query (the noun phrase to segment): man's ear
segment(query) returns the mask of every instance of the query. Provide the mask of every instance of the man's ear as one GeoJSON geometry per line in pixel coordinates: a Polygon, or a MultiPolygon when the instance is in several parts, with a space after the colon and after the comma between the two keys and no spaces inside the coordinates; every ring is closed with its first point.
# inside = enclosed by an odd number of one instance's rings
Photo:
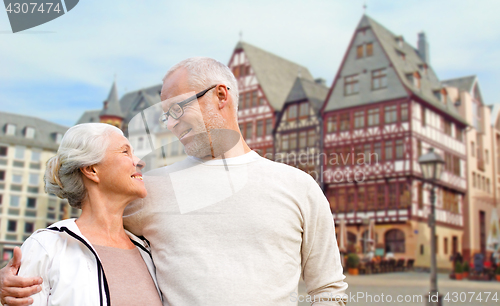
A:
{"type": "Polygon", "coordinates": [[[223,109],[226,105],[228,103],[229,95],[228,89],[227,86],[223,85],[218,85],[216,88],[216,93],[218,100],[218,105],[219,109],[223,109]]]}
{"type": "Polygon", "coordinates": [[[100,180],[97,174],[97,170],[94,164],[90,166],[88,166],[81,168],[80,169],[80,170],[85,177],[92,181],[99,184],[100,180]]]}

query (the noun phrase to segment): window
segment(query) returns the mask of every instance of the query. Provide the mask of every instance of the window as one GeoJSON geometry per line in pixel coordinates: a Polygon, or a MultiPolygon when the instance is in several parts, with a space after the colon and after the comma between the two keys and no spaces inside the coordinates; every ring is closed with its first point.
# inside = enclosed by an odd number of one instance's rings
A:
{"type": "Polygon", "coordinates": [[[447,255],[448,253],[448,238],[445,237],[443,243],[444,254],[447,255]]]}
{"type": "Polygon", "coordinates": [[[386,141],[385,144],[385,160],[392,160],[393,158],[393,141],[386,141]]]}
{"type": "Polygon", "coordinates": [[[29,185],[39,185],[39,174],[30,173],[29,178],[29,185]]]}
{"type": "Polygon", "coordinates": [[[297,146],[297,134],[295,133],[293,133],[289,135],[290,139],[290,144],[289,146],[291,150],[295,150],[297,146]]]}
{"type": "Polygon", "coordinates": [[[56,144],[60,144],[63,137],[63,134],[59,133],[55,133],[54,138],[54,139],[56,143],[56,144]]]}
{"type": "Polygon", "coordinates": [[[31,197],[27,199],[27,208],[36,208],[36,198],[33,198],[31,197]]]}
{"type": "Polygon", "coordinates": [[[418,207],[419,209],[423,209],[423,185],[422,183],[418,183],[417,189],[418,203],[418,207]]]}
{"type": "Polygon", "coordinates": [[[309,130],[307,134],[307,146],[309,147],[313,147],[317,144],[316,143],[317,136],[314,130],[309,130]]]}
{"type": "Polygon", "coordinates": [[[397,185],[393,183],[390,183],[388,186],[388,197],[389,195],[388,208],[391,209],[396,209],[397,207],[396,199],[397,195],[397,185]]]}
{"type": "Polygon", "coordinates": [[[272,118],[268,118],[270,119],[266,119],[266,135],[272,135],[272,118]]]}
{"type": "Polygon", "coordinates": [[[345,188],[339,188],[341,189],[337,189],[338,197],[338,201],[337,212],[345,212],[346,196],[345,192],[345,188]]]}
{"type": "Polygon", "coordinates": [[[258,120],[257,123],[257,137],[261,137],[263,134],[263,124],[264,124],[263,120],[258,120]]]}
{"type": "Polygon", "coordinates": [[[18,184],[22,183],[22,174],[13,174],[12,177],[12,182],[18,184]]]}
{"type": "Polygon", "coordinates": [[[426,124],[426,110],[421,104],[420,110],[421,108],[421,122],[422,126],[425,126],[426,124]]]}
{"type": "Polygon", "coordinates": [[[31,161],[38,162],[40,162],[41,158],[41,152],[39,151],[32,151],[31,154],[31,161]]]}
{"type": "Polygon", "coordinates": [[[239,97],[239,109],[241,109],[245,108],[245,94],[243,93],[241,93],[239,97]]]}
{"type": "Polygon", "coordinates": [[[376,109],[369,109],[368,112],[368,126],[374,126],[379,125],[380,116],[379,113],[379,108],[374,108],[376,109]]]}
{"type": "MultiPolygon", "coordinates": [[[[380,142],[378,142],[374,144],[374,151],[373,151],[375,155],[374,157],[376,158],[375,162],[378,162],[382,155],[382,143],[380,142]]],[[[370,160],[373,164],[372,156],[370,154],[370,160]]]]}
{"type": "Polygon", "coordinates": [[[399,186],[399,208],[406,208],[410,207],[411,202],[410,191],[407,183],[400,183],[399,186]]]}
{"type": "Polygon", "coordinates": [[[350,95],[359,93],[359,79],[357,73],[356,75],[348,76],[344,78],[344,95],[350,95]]]}
{"type": "Polygon", "coordinates": [[[16,129],[16,125],[12,124],[6,124],[5,129],[5,134],[9,136],[11,136],[15,135],[16,129]]]}
{"type": "Polygon", "coordinates": [[[0,170],[0,181],[4,181],[5,179],[5,171],[0,170]]]}
{"type": "Polygon", "coordinates": [[[364,49],[363,51],[364,47],[363,49],[364,46],[363,45],[359,45],[358,47],[357,45],[356,52],[356,58],[358,58],[358,59],[363,57],[364,51],[363,53],[364,49]]]}
{"type": "Polygon", "coordinates": [[[355,190],[352,186],[351,188],[348,188],[347,193],[347,205],[346,212],[354,212],[355,208],[354,206],[355,202],[354,195],[355,190]]]}
{"type": "Polygon", "coordinates": [[[25,149],[25,147],[21,146],[16,146],[15,149],[15,158],[18,159],[24,159],[25,149]]]}
{"type": "Polygon", "coordinates": [[[380,89],[382,88],[386,88],[387,86],[387,78],[386,69],[384,68],[385,69],[380,69],[372,71],[372,90],[380,89]]]}
{"type": "Polygon", "coordinates": [[[340,130],[342,131],[349,130],[350,128],[350,113],[344,113],[340,115],[340,130]]]}
{"type": "Polygon", "coordinates": [[[400,159],[404,157],[404,145],[403,140],[399,139],[401,140],[396,140],[395,149],[396,147],[396,153],[395,155],[396,159],[400,159]]]}
{"type": "Polygon", "coordinates": [[[471,156],[474,157],[475,157],[475,145],[474,141],[471,141],[471,156]]]}
{"type": "Polygon", "coordinates": [[[358,187],[357,200],[357,211],[363,211],[366,209],[365,204],[365,188],[363,187],[358,187]]]}
{"type": "Polygon", "coordinates": [[[171,143],[171,156],[177,156],[179,152],[179,141],[175,140],[171,143]]]}
{"type": "Polygon", "coordinates": [[[460,176],[461,174],[460,158],[456,156],[453,156],[453,172],[456,176],[460,176]]]}
{"type": "Polygon", "coordinates": [[[385,185],[378,185],[377,188],[377,209],[380,210],[385,209],[385,185]]]}
{"type": "Polygon", "coordinates": [[[283,135],[282,140],[282,145],[281,147],[282,151],[287,151],[289,148],[289,135],[283,135]]]}
{"type": "Polygon", "coordinates": [[[309,115],[309,103],[307,102],[305,103],[300,104],[299,111],[299,117],[305,117],[309,115]]]}
{"type": "Polygon", "coordinates": [[[258,93],[257,91],[253,91],[252,94],[252,106],[258,106],[258,101],[259,103],[258,97],[258,93]]]}
{"type": "Polygon", "coordinates": [[[368,195],[367,200],[367,205],[366,209],[369,210],[375,210],[376,200],[376,190],[374,185],[370,185],[372,186],[367,187],[367,191],[368,195]]]}
{"type": "Polygon", "coordinates": [[[299,133],[299,148],[305,148],[307,143],[307,135],[305,131],[303,131],[299,133]]]}
{"type": "Polygon", "coordinates": [[[35,134],[35,129],[31,127],[26,127],[25,130],[25,138],[32,139],[34,138],[35,134]]]}
{"type": "Polygon", "coordinates": [[[405,103],[400,105],[401,111],[401,121],[403,122],[408,120],[408,104],[405,103]]]}
{"type": "MultiPolygon", "coordinates": [[[[364,159],[364,163],[371,163],[371,144],[368,143],[363,146],[363,151],[364,151],[362,156],[364,159]]],[[[358,164],[360,160],[357,157],[357,159],[358,164]]]]}
{"type": "Polygon", "coordinates": [[[13,220],[8,220],[7,231],[12,232],[16,232],[17,228],[17,221],[13,220]]]}
{"type": "Polygon", "coordinates": [[[252,107],[251,92],[247,92],[246,94],[245,92],[245,98],[246,106],[247,108],[251,108],[252,107]]]}
{"type": "Polygon", "coordinates": [[[291,105],[290,107],[289,105],[288,112],[288,120],[296,120],[297,116],[297,105],[291,105]]]}
{"type": "Polygon", "coordinates": [[[488,164],[489,155],[489,151],[487,150],[485,150],[485,164],[488,164]]]}
{"type": "Polygon", "coordinates": [[[421,140],[417,140],[417,153],[419,158],[421,156],[423,152],[422,151],[422,142],[421,140]]]}
{"type": "Polygon", "coordinates": [[[25,225],[25,233],[32,233],[34,230],[34,223],[28,222],[26,222],[25,225]]]}
{"type": "Polygon", "coordinates": [[[461,129],[456,125],[455,126],[455,135],[457,140],[461,142],[463,141],[463,133],[461,129]]]}
{"type": "Polygon", "coordinates": [[[365,125],[365,112],[363,111],[358,111],[354,113],[354,122],[355,128],[363,128],[365,125]]]}
{"type": "Polygon", "coordinates": [[[452,135],[452,128],[451,121],[450,123],[447,119],[443,118],[444,129],[444,133],[449,136],[451,137],[452,135]]]}
{"type": "Polygon", "coordinates": [[[5,157],[7,156],[8,148],[4,146],[0,146],[0,157],[5,157]]]}
{"type": "Polygon", "coordinates": [[[246,138],[248,139],[252,139],[253,133],[253,127],[252,122],[248,122],[246,125],[246,138]]]}
{"type": "Polygon", "coordinates": [[[393,123],[397,121],[397,106],[395,105],[391,105],[393,106],[386,106],[384,107],[385,119],[385,123],[393,123]]]}
{"type": "Polygon", "coordinates": [[[338,131],[337,130],[337,115],[334,115],[327,118],[327,132],[329,133],[338,131]]]}
{"type": "Polygon", "coordinates": [[[368,57],[373,55],[373,43],[367,43],[366,46],[366,56],[368,57]]]}
{"type": "Polygon", "coordinates": [[[476,179],[476,174],[473,172],[472,176],[473,180],[472,179],[473,187],[475,187],[477,186],[476,179]]]}
{"type": "Polygon", "coordinates": [[[403,231],[397,229],[394,229],[387,231],[385,235],[385,240],[386,252],[401,253],[405,253],[405,236],[403,231]]]}

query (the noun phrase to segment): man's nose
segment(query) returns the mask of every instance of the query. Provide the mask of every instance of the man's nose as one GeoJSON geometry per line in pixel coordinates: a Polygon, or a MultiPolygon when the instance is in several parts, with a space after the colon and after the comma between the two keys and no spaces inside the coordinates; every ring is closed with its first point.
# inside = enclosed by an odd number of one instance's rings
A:
{"type": "Polygon", "coordinates": [[[180,117],[179,119],[175,119],[172,117],[170,115],[167,121],[167,129],[171,131],[172,133],[173,131],[173,130],[176,126],[177,125],[178,125],[180,121],[180,117]]]}

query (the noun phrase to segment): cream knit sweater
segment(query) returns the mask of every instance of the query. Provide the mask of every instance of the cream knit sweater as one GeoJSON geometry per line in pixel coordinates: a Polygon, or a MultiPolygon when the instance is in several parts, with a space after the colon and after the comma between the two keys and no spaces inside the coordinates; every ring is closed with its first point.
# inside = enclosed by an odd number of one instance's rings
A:
{"type": "MultiPolygon", "coordinates": [[[[124,222],[125,228],[137,235],[143,236],[150,241],[159,285],[164,297],[164,305],[175,306],[236,306],[253,305],[258,306],[297,305],[297,287],[301,272],[309,294],[316,297],[316,301],[343,297],[347,286],[345,282],[334,232],[334,225],[328,202],[316,182],[307,174],[295,168],[265,159],[253,151],[239,157],[204,162],[193,157],[166,167],[148,172],[144,177],[149,196],[129,205],[125,211],[124,222]]],[[[313,305],[343,305],[343,301],[337,302],[322,301],[313,305]]]]}

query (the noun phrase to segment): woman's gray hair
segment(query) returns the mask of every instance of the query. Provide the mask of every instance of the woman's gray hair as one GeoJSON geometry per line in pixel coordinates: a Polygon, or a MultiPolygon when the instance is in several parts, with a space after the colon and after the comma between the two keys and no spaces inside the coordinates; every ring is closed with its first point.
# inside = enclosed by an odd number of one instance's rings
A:
{"type": "Polygon", "coordinates": [[[71,207],[80,208],[87,194],[83,181],[80,169],[89,166],[94,165],[102,161],[105,156],[109,143],[109,134],[116,133],[123,135],[122,131],[116,127],[105,123],[86,123],[71,127],[64,135],[56,155],[48,160],[44,177],[45,187],[45,191],[50,194],[54,194],[60,198],[67,199],[71,207]]]}
{"type": "Polygon", "coordinates": [[[234,102],[235,116],[237,120],[238,105],[239,93],[236,79],[230,69],[224,64],[214,59],[206,57],[193,57],[182,61],[170,68],[163,79],[164,82],[172,73],[179,69],[183,68],[187,70],[189,77],[189,85],[200,90],[207,88],[212,85],[217,84],[223,84],[230,88],[229,93],[232,97],[234,102]]]}

